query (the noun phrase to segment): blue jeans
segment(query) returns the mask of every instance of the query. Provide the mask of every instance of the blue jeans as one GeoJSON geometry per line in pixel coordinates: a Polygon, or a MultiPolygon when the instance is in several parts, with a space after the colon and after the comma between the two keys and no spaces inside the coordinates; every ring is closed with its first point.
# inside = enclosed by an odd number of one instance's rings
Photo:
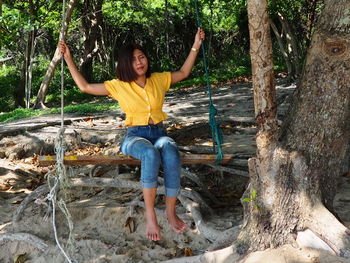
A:
{"type": "Polygon", "coordinates": [[[179,152],[176,143],[172,138],[168,137],[164,129],[163,125],[149,125],[145,126],[137,126],[129,127],[121,146],[121,151],[125,154],[141,160],[141,182],[143,188],[157,188],[158,175],[160,166],[161,163],[163,166],[164,174],[165,194],[169,197],[175,197],[179,194],[180,186],[180,176],[181,162],[179,152]]]}

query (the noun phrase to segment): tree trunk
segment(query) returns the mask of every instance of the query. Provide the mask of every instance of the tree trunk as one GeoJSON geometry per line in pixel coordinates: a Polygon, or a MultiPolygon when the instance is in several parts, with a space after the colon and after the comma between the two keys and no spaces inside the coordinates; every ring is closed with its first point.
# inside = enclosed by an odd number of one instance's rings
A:
{"type": "MultiPolygon", "coordinates": [[[[15,103],[15,107],[27,107],[28,100],[27,96],[28,92],[29,65],[31,64],[31,55],[33,51],[33,46],[32,44],[35,38],[35,30],[31,30],[33,31],[24,32],[27,36],[27,41],[23,43],[26,46],[22,61],[23,61],[22,69],[19,82],[15,92],[14,91],[15,103]]],[[[35,15],[35,8],[32,0],[29,0],[28,2],[29,12],[28,10],[30,17],[32,25],[33,23],[33,19],[35,15]]]]}
{"type": "Polygon", "coordinates": [[[291,60],[289,57],[289,55],[284,46],[282,35],[279,32],[276,26],[272,20],[270,18],[270,25],[272,29],[277,40],[278,45],[281,53],[283,57],[286,64],[287,69],[288,73],[288,77],[293,79],[293,68],[291,60]]]}
{"type": "Polygon", "coordinates": [[[307,26],[307,30],[306,45],[309,46],[311,37],[312,35],[312,31],[313,31],[316,18],[316,12],[317,4],[318,0],[311,0],[308,4],[309,8],[309,12],[307,26]]]}
{"type": "MultiPolygon", "coordinates": [[[[338,178],[347,168],[347,153],[350,135],[350,69],[349,65],[350,33],[350,21],[347,16],[350,12],[350,0],[325,0],[325,7],[312,40],[302,78],[287,118],[279,132],[275,127],[273,113],[275,108],[270,100],[275,95],[270,86],[273,80],[270,74],[268,19],[266,1],[248,0],[249,27],[250,29],[254,95],[256,118],[259,128],[257,136],[257,157],[249,160],[250,183],[243,197],[244,215],[243,229],[239,236],[237,243],[240,252],[244,253],[248,250],[261,250],[280,246],[287,243],[294,243],[306,235],[315,234],[317,240],[323,242],[325,248],[343,257],[350,257],[350,231],[338,221],[331,211],[338,178]]],[[[308,246],[317,246],[312,242],[308,246]]]]}
{"type": "Polygon", "coordinates": [[[80,70],[82,74],[86,79],[89,83],[92,80],[93,70],[92,71],[93,65],[93,59],[99,51],[99,47],[98,43],[101,42],[101,36],[102,14],[101,9],[102,11],[102,6],[103,0],[84,0],[84,8],[82,24],[84,29],[84,39],[85,37],[84,46],[84,54],[80,64],[80,70]]]}
{"type": "Polygon", "coordinates": [[[36,30],[35,29],[30,31],[26,34],[28,35],[27,39],[25,55],[25,73],[24,71],[25,77],[25,90],[23,96],[25,96],[25,107],[29,109],[30,103],[31,92],[32,86],[32,77],[33,63],[33,59],[35,47],[36,30]]]}
{"type": "Polygon", "coordinates": [[[291,59],[293,63],[293,74],[291,77],[292,79],[296,79],[300,77],[301,72],[300,68],[301,64],[301,57],[299,53],[299,47],[298,47],[295,35],[288,20],[286,16],[279,12],[277,15],[280,22],[285,33],[285,36],[287,45],[287,49],[289,56],[291,59]]]}
{"type": "Polygon", "coordinates": [[[15,108],[21,107],[25,108],[26,107],[25,100],[25,88],[26,82],[25,84],[26,74],[26,63],[25,60],[22,64],[22,68],[20,76],[20,79],[16,88],[16,89],[13,94],[15,102],[15,108]]]}
{"type": "Polygon", "coordinates": [[[33,60],[36,43],[36,31],[35,29],[29,32],[30,36],[30,43],[27,44],[31,46],[30,47],[29,60],[29,64],[27,68],[27,75],[26,94],[26,107],[29,108],[30,108],[30,102],[32,90],[32,85],[33,65],[33,60]]]}
{"type": "Polygon", "coordinates": [[[169,5],[168,0],[165,0],[164,14],[165,20],[164,19],[165,26],[164,24],[165,28],[166,50],[167,59],[171,58],[170,57],[170,51],[169,30],[169,12],[168,7],[169,5]]]}
{"type": "MultiPolygon", "coordinates": [[[[36,101],[35,102],[33,108],[47,108],[44,104],[46,95],[49,87],[50,82],[54,74],[55,70],[55,69],[61,58],[61,55],[57,47],[54,54],[54,55],[51,61],[48,69],[46,73],[43,81],[38,92],[36,101]]],[[[71,18],[74,5],[75,4],[77,0],[70,0],[67,6],[63,24],[61,28],[60,35],[60,39],[65,39],[69,23],[71,18]]]]}

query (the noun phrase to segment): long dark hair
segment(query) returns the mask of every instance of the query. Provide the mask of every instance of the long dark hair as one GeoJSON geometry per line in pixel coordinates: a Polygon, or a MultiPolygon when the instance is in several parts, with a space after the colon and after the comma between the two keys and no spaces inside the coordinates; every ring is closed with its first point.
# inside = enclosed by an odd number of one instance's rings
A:
{"type": "Polygon", "coordinates": [[[130,82],[136,80],[137,76],[132,66],[133,53],[135,49],[137,49],[143,52],[147,59],[148,63],[148,68],[146,74],[147,79],[151,75],[150,62],[148,55],[144,48],[139,45],[134,43],[131,43],[126,45],[119,51],[118,62],[116,70],[117,78],[121,80],[126,82],[130,82]]]}

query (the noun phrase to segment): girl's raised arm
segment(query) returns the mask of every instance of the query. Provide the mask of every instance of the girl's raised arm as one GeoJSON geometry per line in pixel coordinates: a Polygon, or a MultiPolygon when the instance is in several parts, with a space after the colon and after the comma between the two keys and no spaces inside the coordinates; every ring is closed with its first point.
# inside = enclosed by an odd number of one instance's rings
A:
{"type": "Polygon", "coordinates": [[[82,92],[95,95],[109,95],[109,93],[106,88],[104,84],[105,83],[88,83],[84,77],[79,71],[76,66],[74,62],[71,54],[69,48],[63,40],[62,39],[59,43],[59,47],[60,51],[63,55],[69,69],[72,77],[76,84],[82,92]]]}
{"type": "Polygon", "coordinates": [[[171,84],[174,84],[188,77],[194,65],[196,58],[201,46],[202,42],[205,38],[205,34],[203,30],[204,29],[198,28],[193,45],[189,54],[182,67],[177,71],[171,73],[171,84]]]}

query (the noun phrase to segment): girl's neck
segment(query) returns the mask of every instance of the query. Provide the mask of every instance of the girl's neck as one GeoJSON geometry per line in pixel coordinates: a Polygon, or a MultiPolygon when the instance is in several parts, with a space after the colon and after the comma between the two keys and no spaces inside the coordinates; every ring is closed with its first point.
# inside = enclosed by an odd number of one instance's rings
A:
{"type": "Polygon", "coordinates": [[[134,82],[139,86],[143,88],[145,87],[146,83],[146,77],[144,74],[143,76],[139,76],[134,82]]]}

